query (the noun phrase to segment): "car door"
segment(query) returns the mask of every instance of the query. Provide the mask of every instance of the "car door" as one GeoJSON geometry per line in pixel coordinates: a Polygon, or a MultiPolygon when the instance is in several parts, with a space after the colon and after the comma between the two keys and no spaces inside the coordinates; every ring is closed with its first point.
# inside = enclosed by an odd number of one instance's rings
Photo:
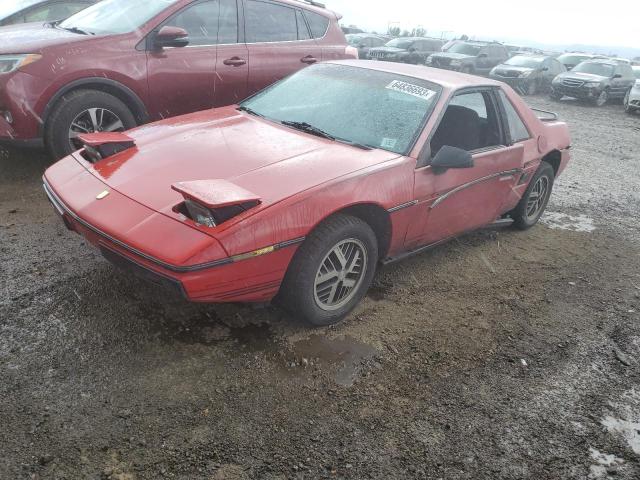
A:
{"type": "Polygon", "coordinates": [[[414,198],[418,201],[420,216],[409,228],[407,239],[408,248],[432,244],[491,223],[500,215],[512,189],[518,181],[522,172],[524,147],[520,142],[509,145],[502,112],[498,107],[498,100],[492,87],[462,91],[451,100],[431,138],[429,147],[431,159],[445,145],[469,150],[473,158],[473,167],[440,171],[427,165],[416,170],[414,198]]]}
{"type": "Polygon", "coordinates": [[[152,119],[165,118],[210,108],[214,105],[214,73],[216,64],[218,20],[220,5],[219,0],[200,0],[190,4],[172,16],[155,29],[155,33],[163,26],[179,27],[187,31],[190,45],[180,48],[171,47],[159,49],[153,47],[153,32],[148,40],[147,69],[149,92],[149,113],[152,119]]]}
{"type": "Polygon", "coordinates": [[[249,60],[248,94],[252,94],[306,66],[313,64],[322,60],[322,49],[312,37],[304,15],[301,14],[301,10],[294,7],[269,0],[245,0],[244,5],[245,29],[249,60]]]}
{"type": "Polygon", "coordinates": [[[248,49],[244,39],[244,28],[239,27],[244,24],[241,15],[242,11],[237,0],[220,0],[217,39],[217,49],[214,80],[213,106],[218,107],[235,104],[245,99],[248,95],[249,59],[248,49]]]}

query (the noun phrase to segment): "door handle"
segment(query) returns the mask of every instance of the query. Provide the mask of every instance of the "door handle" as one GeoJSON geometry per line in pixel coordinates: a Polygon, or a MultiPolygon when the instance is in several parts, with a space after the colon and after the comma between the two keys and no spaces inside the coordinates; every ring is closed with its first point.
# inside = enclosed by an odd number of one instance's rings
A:
{"type": "Polygon", "coordinates": [[[238,57],[233,57],[223,61],[224,65],[237,67],[245,65],[247,63],[245,60],[238,57]]]}
{"type": "Polygon", "coordinates": [[[317,62],[318,60],[314,57],[311,55],[309,55],[301,59],[301,62],[307,64],[313,64],[317,62]]]}

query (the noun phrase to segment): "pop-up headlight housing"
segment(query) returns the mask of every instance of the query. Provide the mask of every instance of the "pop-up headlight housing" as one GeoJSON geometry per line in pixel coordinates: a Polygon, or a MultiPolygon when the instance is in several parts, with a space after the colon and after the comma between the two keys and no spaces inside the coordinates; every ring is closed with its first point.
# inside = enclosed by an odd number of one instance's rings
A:
{"type": "Polygon", "coordinates": [[[172,189],[180,193],[185,201],[176,206],[175,210],[198,224],[213,228],[259,205],[261,201],[258,196],[226,180],[215,179],[213,180],[205,180],[181,182],[172,185],[172,189]]]}

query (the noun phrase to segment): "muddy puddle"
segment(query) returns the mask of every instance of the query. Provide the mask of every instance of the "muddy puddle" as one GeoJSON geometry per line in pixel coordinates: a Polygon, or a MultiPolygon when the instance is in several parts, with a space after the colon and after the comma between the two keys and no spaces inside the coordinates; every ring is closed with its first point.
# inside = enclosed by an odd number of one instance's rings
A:
{"type": "Polygon", "coordinates": [[[293,352],[301,361],[303,365],[311,364],[323,368],[330,368],[334,370],[333,378],[339,386],[349,387],[354,384],[366,363],[372,361],[379,352],[373,347],[350,337],[345,337],[334,339],[318,335],[313,335],[307,339],[294,343],[293,352]]]}

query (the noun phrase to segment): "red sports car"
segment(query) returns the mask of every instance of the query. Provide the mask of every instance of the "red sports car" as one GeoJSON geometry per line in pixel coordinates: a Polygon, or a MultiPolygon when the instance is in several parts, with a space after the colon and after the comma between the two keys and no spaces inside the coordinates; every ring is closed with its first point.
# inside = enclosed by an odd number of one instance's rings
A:
{"type": "Polygon", "coordinates": [[[272,86],[236,106],[200,112],[140,127],[127,133],[98,133],[81,136],[84,148],[49,168],[44,177],[45,191],[68,227],[96,245],[109,260],[198,302],[266,302],[277,296],[293,313],[315,325],[330,325],[343,319],[367,293],[378,263],[394,262],[461,234],[508,218],[520,229],[532,227],[545,210],[555,179],[569,163],[570,138],[567,126],[551,115],[542,120],[505,84],[477,77],[424,67],[382,62],[338,61],[314,65],[272,86]]]}

